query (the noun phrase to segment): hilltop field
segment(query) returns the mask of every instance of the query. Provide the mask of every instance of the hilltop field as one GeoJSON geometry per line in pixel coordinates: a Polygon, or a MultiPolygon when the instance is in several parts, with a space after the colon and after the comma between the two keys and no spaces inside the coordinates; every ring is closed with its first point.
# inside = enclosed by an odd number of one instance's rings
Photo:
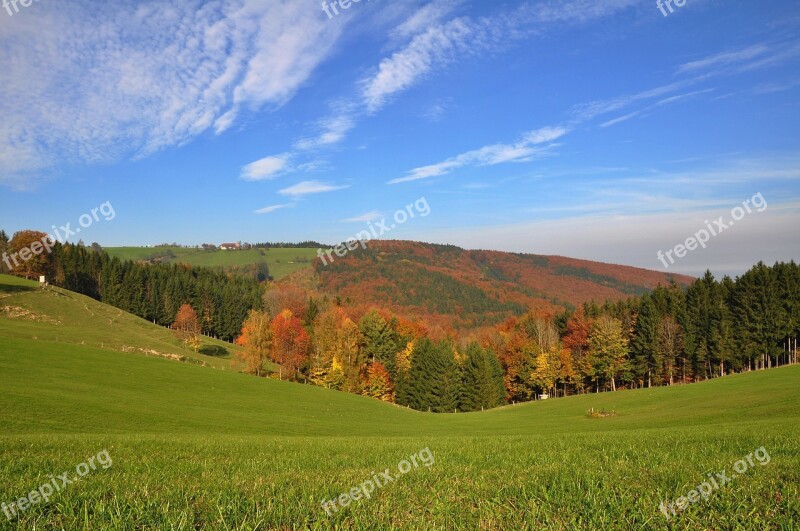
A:
{"type": "Polygon", "coordinates": [[[125,260],[146,260],[156,255],[161,256],[168,252],[172,254],[165,262],[174,263],[180,262],[194,266],[217,267],[244,266],[257,263],[261,260],[266,261],[271,275],[275,280],[281,279],[297,271],[309,267],[311,262],[317,255],[317,248],[280,248],[237,250],[226,251],[222,250],[209,251],[202,249],[174,246],[167,247],[109,247],[104,249],[110,256],[125,260]]]}
{"type": "MultiPolygon", "coordinates": [[[[41,291],[32,283],[0,276],[0,477],[0,503],[10,503],[58,477],[106,451],[111,465],[96,468],[58,492],[9,518],[0,514],[0,529],[303,529],[578,529],[792,529],[800,519],[800,407],[800,365],[731,376],[697,384],[554,399],[482,412],[438,415],[416,412],[360,396],[240,374],[231,370],[225,352],[216,357],[185,351],[169,331],[62,289],[41,291]],[[668,519],[659,509],[663,501],[672,504],[721,471],[731,479],[668,519]],[[320,504],[360,486],[388,469],[394,480],[344,507],[325,510],[320,504]],[[146,354],[137,348],[182,355],[207,366],[146,354]],[[423,454],[433,458],[400,474],[398,467],[423,454]],[[604,411],[610,416],[587,416],[588,411],[604,411]]],[[[207,341],[206,346],[232,347],[207,341]]]]}

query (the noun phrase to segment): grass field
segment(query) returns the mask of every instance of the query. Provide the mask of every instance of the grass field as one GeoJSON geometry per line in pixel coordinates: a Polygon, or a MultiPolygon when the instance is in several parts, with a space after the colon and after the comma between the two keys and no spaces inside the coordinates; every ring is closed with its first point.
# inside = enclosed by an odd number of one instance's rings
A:
{"type": "Polygon", "coordinates": [[[79,294],[51,286],[46,289],[40,289],[37,283],[6,275],[0,275],[0,338],[4,341],[13,338],[60,344],[78,345],[122,352],[133,352],[143,355],[170,357],[182,357],[191,362],[206,364],[219,369],[229,369],[233,352],[237,347],[228,343],[204,337],[198,353],[186,348],[173,332],[132,315],[79,294]]]}
{"type": "Polygon", "coordinates": [[[296,271],[310,266],[311,260],[317,256],[317,249],[303,248],[286,248],[254,249],[243,251],[207,251],[200,249],[177,247],[160,247],[156,248],[140,247],[110,247],[104,249],[110,256],[128,260],[142,260],[156,253],[162,253],[169,249],[176,257],[171,262],[181,262],[196,266],[216,267],[241,266],[256,263],[262,259],[266,260],[273,278],[278,280],[296,271]]]}
{"type": "MultiPolygon", "coordinates": [[[[795,529],[800,518],[800,366],[739,375],[693,385],[554,399],[478,413],[438,415],[415,412],[367,398],[127,352],[113,352],[97,348],[104,329],[114,326],[129,335],[123,316],[87,318],[81,324],[32,323],[0,316],[0,503],[16,500],[68,470],[73,477],[77,466],[106,449],[114,464],[107,469],[100,467],[9,521],[0,513],[0,529],[409,529],[795,529]],[[686,495],[713,472],[732,471],[733,464],[762,446],[771,458],[767,465],[758,464],[668,521],[658,505],[686,495]],[[388,468],[397,476],[398,462],[428,447],[435,463],[414,469],[362,499],[327,515],[319,503],[348,491],[388,468]],[[95,339],[85,344],[55,336],[67,327],[80,326],[95,339]],[[591,408],[617,411],[617,416],[594,420],[585,414],[591,408]]],[[[25,303],[20,298],[52,295],[15,291],[1,294],[0,306],[25,303]]],[[[142,335],[168,343],[157,326],[142,335]]],[[[130,335],[126,342],[148,338],[130,335]]]]}

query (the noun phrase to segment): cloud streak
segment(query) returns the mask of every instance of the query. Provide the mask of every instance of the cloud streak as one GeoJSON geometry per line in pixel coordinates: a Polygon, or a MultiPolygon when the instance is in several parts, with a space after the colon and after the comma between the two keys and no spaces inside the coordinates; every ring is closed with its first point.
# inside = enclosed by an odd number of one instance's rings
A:
{"type": "Polygon", "coordinates": [[[166,148],[184,145],[209,129],[220,133],[235,125],[242,112],[281,106],[291,99],[319,64],[327,58],[342,29],[340,24],[325,24],[315,11],[299,2],[280,0],[243,3],[237,0],[126,3],[100,4],[86,0],[57,4],[37,3],[35,16],[15,17],[14,23],[0,25],[0,46],[4,51],[4,80],[0,88],[0,183],[24,183],[36,176],[55,171],[56,165],[110,163],[130,157],[144,157],[166,148]]]}
{"type": "Polygon", "coordinates": [[[525,162],[545,155],[550,152],[552,145],[541,145],[550,143],[567,134],[568,130],[562,127],[545,127],[527,133],[518,141],[512,144],[493,144],[475,150],[469,151],[435,164],[420,167],[410,170],[406,176],[390,180],[387,184],[397,184],[421,180],[443,175],[466,166],[490,166],[504,163],[525,162]]]}
{"type": "Polygon", "coordinates": [[[337,185],[314,180],[310,180],[308,181],[304,181],[289,187],[283,189],[279,191],[279,194],[296,198],[312,194],[324,193],[349,188],[349,185],[337,185]]]}

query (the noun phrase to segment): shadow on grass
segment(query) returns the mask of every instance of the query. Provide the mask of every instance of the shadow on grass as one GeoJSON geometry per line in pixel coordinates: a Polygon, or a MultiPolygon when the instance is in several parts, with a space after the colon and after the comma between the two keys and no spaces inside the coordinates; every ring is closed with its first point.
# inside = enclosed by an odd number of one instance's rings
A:
{"type": "Polygon", "coordinates": [[[199,353],[210,356],[224,356],[229,354],[229,351],[225,348],[220,346],[214,345],[204,345],[199,349],[199,353]]]}
{"type": "Polygon", "coordinates": [[[35,291],[40,288],[20,285],[0,283],[0,293],[14,294],[15,293],[35,291]]]}

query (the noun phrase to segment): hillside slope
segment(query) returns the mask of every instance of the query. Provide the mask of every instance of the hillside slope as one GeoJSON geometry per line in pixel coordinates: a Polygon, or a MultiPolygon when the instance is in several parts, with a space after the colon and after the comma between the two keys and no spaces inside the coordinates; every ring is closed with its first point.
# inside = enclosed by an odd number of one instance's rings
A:
{"type": "Polygon", "coordinates": [[[202,434],[297,436],[452,436],[548,434],[653,428],[670,428],[792,419],[800,421],[800,410],[796,405],[800,397],[800,366],[732,376],[692,385],[580,396],[516,405],[479,413],[440,415],[416,412],[365,397],[314,387],[177,363],[126,353],[110,353],[87,347],[20,339],[4,339],[0,345],[0,380],[4,381],[0,407],[0,420],[6,434],[51,432],[68,433],[202,434]],[[614,409],[619,416],[601,420],[586,418],[587,409],[614,409]]]}
{"type": "Polygon", "coordinates": [[[318,259],[314,263],[323,291],[360,304],[372,304],[389,308],[406,317],[423,316],[428,321],[450,324],[456,328],[470,328],[494,324],[512,315],[517,315],[534,308],[546,311],[557,311],[578,306],[586,302],[616,301],[651,290],[660,284],[665,285],[672,281],[682,285],[690,283],[693,278],[637,268],[561,257],[506,253],[493,251],[469,251],[457,247],[401,241],[374,241],[364,250],[358,248],[324,266],[318,259]]]}
{"type": "Polygon", "coordinates": [[[236,346],[204,336],[198,354],[184,347],[173,332],[118,309],[77,293],[52,286],[42,289],[34,282],[7,275],[0,275],[0,337],[5,341],[12,338],[63,345],[68,344],[182,360],[224,369],[230,367],[230,358],[236,346]]]}
{"type": "MultiPolygon", "coordinates": [[[[484,412],[437,415],[412,411],[364,397],[136,354],[26,337],[23,330],[9,338],[20,321],[8,320],[0,333],[0,501],[17,500],[58,472],[76,470],[91,457],[104,452],[113,465],[96,469],[46,500],[16,514],[10,523],[0,515],[0,529],[553,529],[792,529],[800,517],[797,432],[800,427],[800,366],[736,375],[691,385],[571,397],[512,406],[484,412]],[[669,521],[660,511],[660,504],[684,495],[705,479],[707,471],[723,470],[758,448],[768,451],[771,462],[758,461],[745,476],[669,521]],[[339,497],[383,470],[396,476],[371,496],[329,514],[320,503],[339,497]],[[401,463],[425,449],[435,460],[401,475],[401,463]],[[586,418],[588,408],[616,410],[618,416],[600,419],[586,418]]],[[[123,330],[113,316],[97,313],[72,332],[104,338],[102,329],[123,330]]],[[[43,321],[36,333],[68,333],[72,327],[43,321]]]]}

